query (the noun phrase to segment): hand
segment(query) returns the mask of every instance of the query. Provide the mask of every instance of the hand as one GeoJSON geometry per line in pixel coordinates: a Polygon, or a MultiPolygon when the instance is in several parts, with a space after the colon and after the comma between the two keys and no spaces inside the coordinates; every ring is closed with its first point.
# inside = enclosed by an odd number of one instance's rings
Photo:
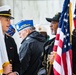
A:
{"type": "Polygon", "coordinates": [[[3,72],[4,74],[8,74],[8,73],[12,72],[12,64],[10,64],[4,67],[3,68],[3,72]]]}
{"type": "Polygon", "coordinates": [[[49,64],[53,64],[54,59],[56,54],[57,53],[53,51],[53,52],[50,53],[50,55],[48,55],[47,61],[51,63],[49,64]]]}

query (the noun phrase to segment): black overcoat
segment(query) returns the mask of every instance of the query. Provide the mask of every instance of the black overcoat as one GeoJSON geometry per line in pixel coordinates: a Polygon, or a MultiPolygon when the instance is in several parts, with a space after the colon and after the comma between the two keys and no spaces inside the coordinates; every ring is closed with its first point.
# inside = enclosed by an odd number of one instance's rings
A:
{"type": "Polygon", "coordinates": [[[38,70],[41,68],[43,53],[43,46],[45,41],[46,41],[45,37],[38,33],[38,32],[35,31],[30,34],[22,41],[21,46],[19,50],[19,55],[21,63],[21,74],[19,75],[37,75],[38,70]]]}

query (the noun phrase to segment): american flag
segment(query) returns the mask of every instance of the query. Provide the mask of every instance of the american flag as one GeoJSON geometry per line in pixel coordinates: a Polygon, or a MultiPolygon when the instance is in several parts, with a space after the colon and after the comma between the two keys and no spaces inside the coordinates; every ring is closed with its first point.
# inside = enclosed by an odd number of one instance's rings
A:
{"type": "Polygon", "coordinates": [[[53,50],[57,52],[56,56],[55,57],[54,64],[53,62],[54,67],[53,65],[54,69],[54,75],[72,75],[72,48],[71,50],[72,47],[70,41],[70,24],[69,20],[70,22],[69,17],[69,8],[70,0],[65,0],[64,2],[63,9],[61,15],[61,17],[59,23],[56,37],[54,46],[53,50]]]}

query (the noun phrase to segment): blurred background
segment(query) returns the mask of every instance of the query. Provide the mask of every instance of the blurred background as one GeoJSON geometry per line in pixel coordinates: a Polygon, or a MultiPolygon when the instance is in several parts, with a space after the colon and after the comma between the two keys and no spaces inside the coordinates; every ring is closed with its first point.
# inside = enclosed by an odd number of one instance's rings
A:
{"type": "MultiPolygon", "coordinates": [[[[46,17],[49,18],[53,17],[57,12],[61,12],[63,7],[63,4],[64,0],[0,0],[0,6],[5,5],[9,5],[10,6],[12,10],[11,9],[12,15],[12,17],[13,15],[15,19],[11,21],[11,23],[14,27],[14,24],[23,19],[23,20],[28,19],[26,20],[32,19],[34,21],[34,25],[41,25],[45,27],[46,27],[47,32],[50,37],[50,39],[53,37],[55,37],[51,35],[50,26],[49,28],[50,23],[46,21],[45,17],[46,19],[46,17]]],[[[19,49],[20,45],[21,39],[20,40],[17,30],[13,37],[15,40],[19,49]]],[[[71,0],[72,2],[72,8],[74,9],[72,9],[74,13],[75,4],[76,0],[71,0]]]]}

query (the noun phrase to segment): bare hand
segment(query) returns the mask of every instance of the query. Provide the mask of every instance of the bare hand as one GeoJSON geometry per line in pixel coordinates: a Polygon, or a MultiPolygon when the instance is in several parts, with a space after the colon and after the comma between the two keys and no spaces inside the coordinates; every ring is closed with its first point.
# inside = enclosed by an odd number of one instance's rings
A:
{"type": "Polygon", "coordinates": [[[52,64],[54,60],[56,53],[57,52],[52,51],[54,52],[51,52],[48,56],[47,61],[51,63],[49,64],[52,64]]]}
{"type": "Polygon", "coordinates": [[[3,68],[3,72],[4,74],[8,74],[8,73],[12,72],[12,64],[10,64],[4,67],[3,68]]]}

